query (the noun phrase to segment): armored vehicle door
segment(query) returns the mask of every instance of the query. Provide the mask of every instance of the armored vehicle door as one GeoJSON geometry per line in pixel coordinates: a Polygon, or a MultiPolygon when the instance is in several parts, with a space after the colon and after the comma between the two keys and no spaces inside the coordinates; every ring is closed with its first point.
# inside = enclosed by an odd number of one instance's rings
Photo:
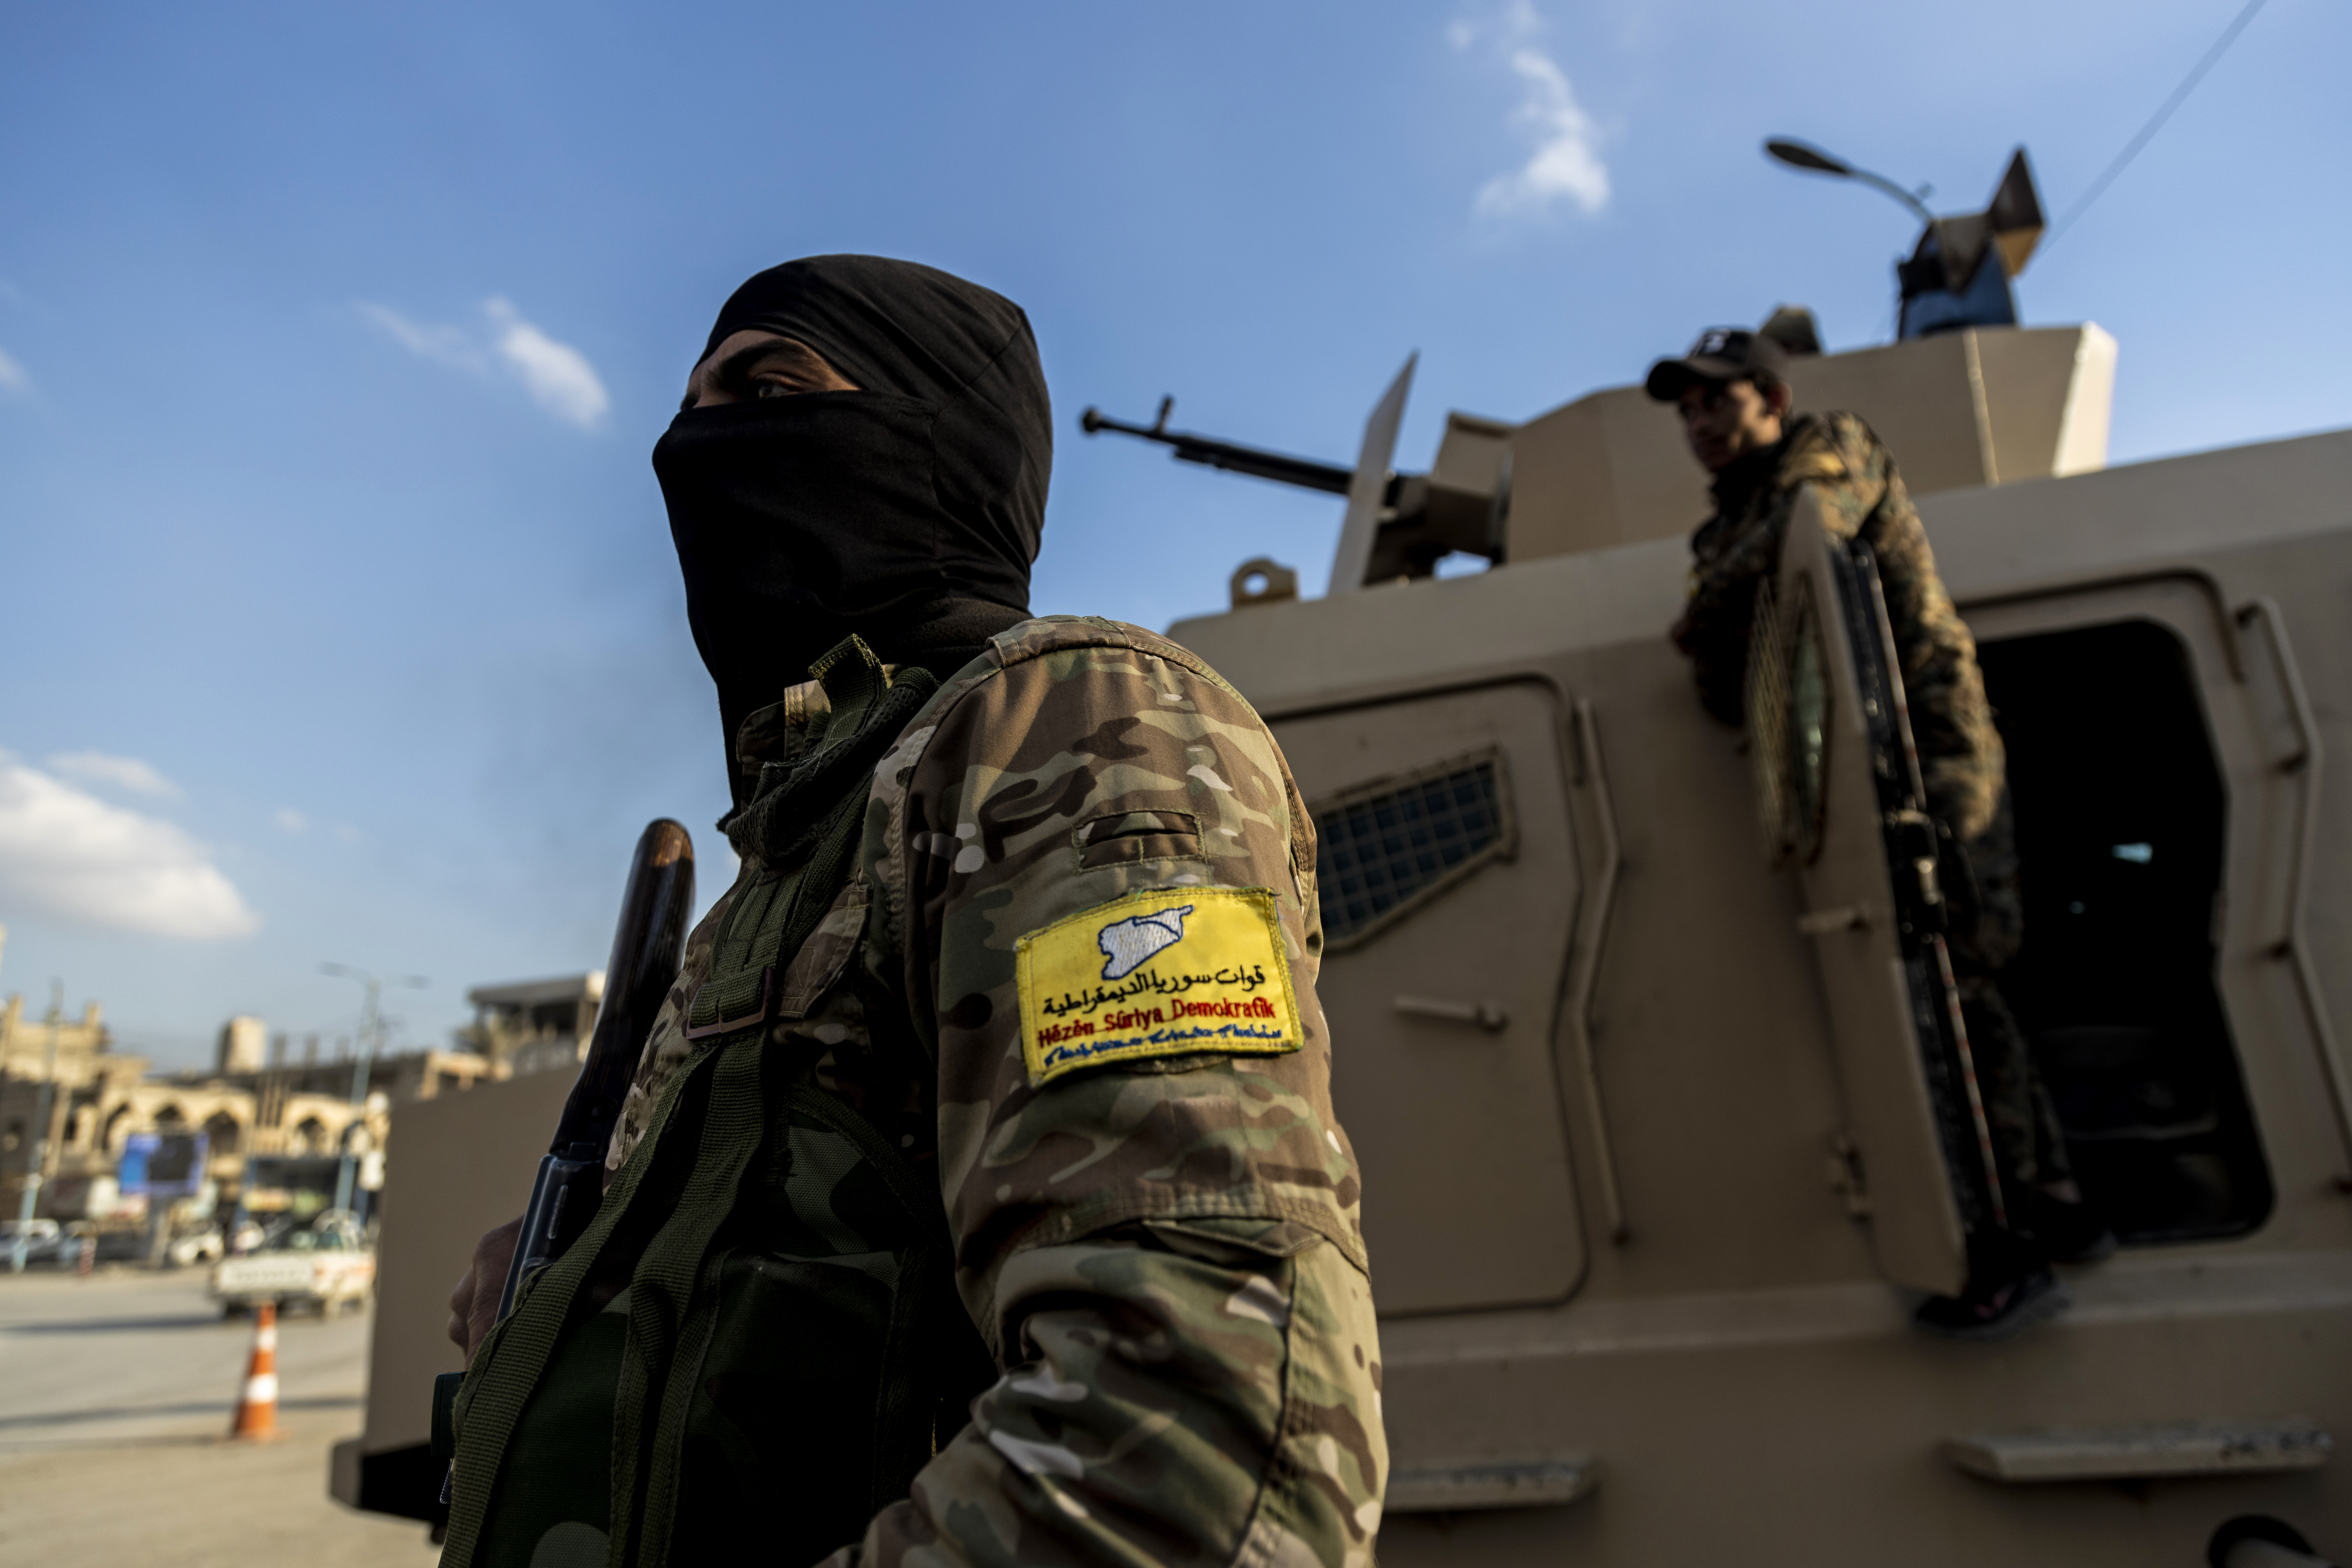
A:
{"type": "Polygon", "coordinates": [[[1547,682],[1515,680],[1274,718],[1273,725],[1316,822],[1326,947],[1318,989],[1333,1040],[1333,1098],[1363,1170],[1365,1233],[1376,1262],[1376,1300],[1384,1316],[1534,1304],[1564,1300],[1582,1279],[1584,1257],[1551,1044],[1580,891],[1562,758],[1563,716],[1558,695],[1547,682]]]}
{"type": "Polygon", "coordinates": [[[1964,1212],[1969,1191],[1952,1178],[1976,1154],[1965,1083],[1955,1082],[1948,967],[1921,907],[1936,903],[1934,830],[1916,811],[1915,768],[1874,572],[1867,557],[1827,530],[1820,498],[1809,488],[1801,498],[1782,549],[1780,574],[1759,595],[1746,697],[1762,827],[1771,860],[1794,866],[1802,913],[1798,922],[1815,953],[1848,1120],[1849,1159],[1857,1161],[1881,1268],[1892,1280],[1920,1289],[1956,1294],[1967,1278],[1964,1212]]]}

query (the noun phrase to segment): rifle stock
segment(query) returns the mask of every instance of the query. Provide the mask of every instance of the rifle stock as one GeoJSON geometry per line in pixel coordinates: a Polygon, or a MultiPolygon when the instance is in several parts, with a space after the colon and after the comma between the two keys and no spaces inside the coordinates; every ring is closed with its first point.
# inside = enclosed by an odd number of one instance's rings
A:
{"type": "MultiPolygon", "coordinates": [[[[521,1285],[530,1275],[558,1258],[584,1230],[602,1203],[604,1153],[646,1038],[678,971],[695,894],[691,838],[684,826],[663,817],[647,825],[636,846],[605,973],[605,985],[588,1051],[540,1167],[503,1286],[497,1316],[501,1321],[511,1311],[521,1285]]],[[[446,1467],[436,1504],[446,1510],[452,1501],[455,1441],[450,1415],[464,1373],[437,1376],[434,1394],[432,1453],[446,1467]]]]}
{"type": "Polygon", "coordinates": [[[663,817],[648,825],[638,841],[606,971],[605,988],[586,1056],[539,1171],[502,1290],[498,1317],[509,1314],[523,1281],[562,1254],[591,1222],[601,1204],[604,1152],[644,1045],[678,970],[694,895],[693,854],[689,834],[679,823],[663,817]]]}

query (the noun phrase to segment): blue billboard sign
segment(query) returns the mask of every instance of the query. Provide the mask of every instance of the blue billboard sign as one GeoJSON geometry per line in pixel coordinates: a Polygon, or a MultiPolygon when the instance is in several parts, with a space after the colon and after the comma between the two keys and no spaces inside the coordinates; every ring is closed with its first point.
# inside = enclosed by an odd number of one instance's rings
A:
{"type": "Polygon", "coordinates": [[[154,1199],[195,1196],[205,1181],[208,1141],[205,1133],[190,1134],[132,1134],[127,1141],[118,1168],[118,1189],[124,1196],[145,1195],[154,1199]]]}

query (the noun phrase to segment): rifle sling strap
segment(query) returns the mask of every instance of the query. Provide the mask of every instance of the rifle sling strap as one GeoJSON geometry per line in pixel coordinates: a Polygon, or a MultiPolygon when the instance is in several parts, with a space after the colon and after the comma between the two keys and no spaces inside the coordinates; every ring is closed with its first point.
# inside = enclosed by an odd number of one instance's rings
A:
{"type": "Polygon", "coordinates": [[[677,1468],[696,1373],[719,1307],[718,1276],[727,1254],[710,1246],[735,1206],[741,1180],[762,1140],[766,1107],[761,1081],[762,1036],[742,1035],[720,1051],[694,1164],[683,1193],[631,1276],[628,1334],[614,1408],[612,1563],[660,1563],[666,1555],[678,1493],[677,1468]]]}
{"type": "Polygon", "coordinates": [[[452,1413],[457,1439],[451,1511],[442,1561],[446,1568],[469,1568],[515,1426],[565,1331],[575,1299],[641,1185],[656,1164],[654,1153],[682,1102],[719,1055],[708,1052],[671,1077],[635,1158],[626,1164],[587,1229],[562,1257],[523,1283],[515,1307],[476,1351],[452,1413]]]}

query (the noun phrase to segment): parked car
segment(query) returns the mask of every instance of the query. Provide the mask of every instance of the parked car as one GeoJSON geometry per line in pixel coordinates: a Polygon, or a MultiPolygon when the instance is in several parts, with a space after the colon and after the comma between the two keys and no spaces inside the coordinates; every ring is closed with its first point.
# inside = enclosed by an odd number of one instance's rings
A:
{"type": "Polygon", "coordinates": [[[221,1230],[210,1227],[174,1237],[167,1246],[166,1258],[170,1267],[184,1268],[205,1262],[217,1262],[224,1259],[226,1251],[221,1230]]]}
{"type": "Polygon", "coordinates": [[[35,1218],[28,1221],[0,1221],[0,1262],[12,1261],[20,1234],[26,1238],[26,1262],[56,1262],[65,1257],[69,1247],[78,1247],[78,1239],[65,1237],[58,1221],[48,1218],[35,1218]]]}

